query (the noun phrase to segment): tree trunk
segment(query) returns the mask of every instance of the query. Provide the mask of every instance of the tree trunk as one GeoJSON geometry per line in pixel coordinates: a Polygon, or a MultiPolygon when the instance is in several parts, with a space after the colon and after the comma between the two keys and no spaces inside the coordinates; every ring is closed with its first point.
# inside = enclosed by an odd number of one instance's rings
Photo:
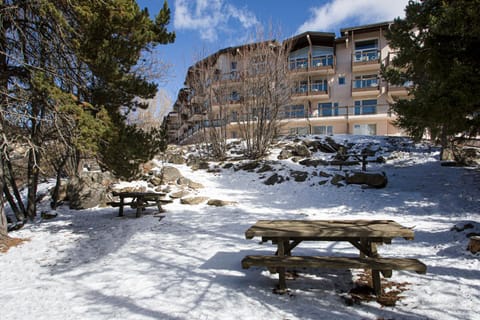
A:
{"type": "MultiPolygon", "coordinates": [[[[0,192],[0,239],[1,239],[7,236],[7,221],[4,209],[3,192],[0,192]]],[[[4,182],[3,177],[3,161],[1,155],[0,157],[0,190],[3,190],[3,186],[4,182]]],[[[1,145],[3,146],[5,141],[3,141],[3,136],[0,141],[1,145]]],[[[2,126],[1,121],[0,124],[0,131],[1,133],[2,126]]],[[[2,151],[3,147],[0,151],[1,153],[2,151]]]]}

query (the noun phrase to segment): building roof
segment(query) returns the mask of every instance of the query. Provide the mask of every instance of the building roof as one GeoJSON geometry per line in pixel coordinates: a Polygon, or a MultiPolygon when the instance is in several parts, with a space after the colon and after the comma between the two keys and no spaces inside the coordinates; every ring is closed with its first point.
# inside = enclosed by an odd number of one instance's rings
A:
{"type": "Polygon", "coordinates": [[[291,43],[292,47],[292,50],[296,50],[297,48],[301,48],[309,45],[309,41],[313,45],[333,46],[335,39],[335,34],[327,32],[318,32],[308,31],[297,35],[285,40],[284,43],[291,43]]]}
{"type": "Polygon", "coordinates": [[[377,30],[380,28],[388,28],[389,25],[393,23],[393,21],[387,21],[383,22],[372,24],[350,27],[340,29],[341,36],[346,34],[344,33],[348,33],[352,31],[361,32],[368,32],[372,31],[377,30]]]}

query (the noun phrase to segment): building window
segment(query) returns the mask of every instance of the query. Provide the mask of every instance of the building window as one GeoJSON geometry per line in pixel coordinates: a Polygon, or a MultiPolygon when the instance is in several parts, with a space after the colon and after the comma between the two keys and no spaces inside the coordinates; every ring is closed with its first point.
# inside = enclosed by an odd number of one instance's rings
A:
{"type": "Polygon", "coordinates": [[[318,106],[318,115],[322,117],[337,116],[339,115],[338,104],[339,103],[333,103],[333,105],[330,101],[329,103],[319,103],[318,106]]]}
{"type": "Polygon", "coordinates": [[[371,99],[369,100],[358,100],[354,102],[355,106],[354,109],[355,115],[361,115],[376,114],[377,108],[377,100],[375,99],[371,99]]]}
{"type": "Polygon", "coordinates": [[[233,91],[230,95],[230,101],[232,102],[236,102],[240,100],[240,95],[237,91],[233,91]]]}
{"type": "Polygon", "coordinates": [[[338,84],[341,85],[345,85],[346,81],[345,76],[339,76],[338,79],[338,84]]]}
{"type": "Polygon", "coordinates": [[[328,91],[328,83],[326,79],[318,79],[313,81],[311,85],[311,91],[313,92],[324,91],[328,91]]]}
{"type": "Polygon", "coordinates": [[[290,134],[295,135],[307,135],[308,133],[308,127],[296,127],[294,128],[290,128],[290,134]]]}
{"type": "Polygon", "coordinates": [[[231,133],[231,137],[232,139],[236,139],[237,137],[237,132],[236,131],[232,131],[231,133]]]}
{"type": "Polygon", "coordinates": [[[313,134],[328,135],[332,135],[333,133],[333,126],[314,126],[313,129],[313,134]]]}
{"type": "Polygon", "coordinates": [[[281,118],[287,119],[290,118],[304,118],[305,116],[305,109],[304,105],[292,105],[290,106],[286,106],[282,109],[284,109],[283,113],[281,113],[281,118]]]}
{"type": "Polygon", "coordinates": [[[309,47],[308,49],[307,47],[291,52],[289,56],[289,69],[292,70],[297,70],[306,69],[308,64],[309,47]]]}
{"type": "Polygon", "coordinates": [[[334,62],[333,53],[333,49],[332,47],[320,46],[313,46],[312,48],[311,57],[312,55],[311,63],[311,67],[317,68],[318,67],[329,66],[333,66],[333,60],[334,62]]]}
{"type": "Polygon", "coordinates": [[[355,76],[353,83],[353,88],[356,89],[374,87],[378,87],[379,83],[377,74],[373,74],[371,75],[363,75],[355,76]]]}
{"type": "Polygon", "coordinates": [[[355,44],[354,62],[370,61],[379,59],[378,41],[377,39],[374,39],[370,40],[356,41],[355,44]]]}
{"type": "Polygon", "coordinates": [[[237,69],[237,63],[236,61],[232,61],[231,64],[231,71],[236,71],[237,69]]]}
{"type": "Polygon", "coordinates": [[[307,92],[308,88],[308,83],[305,79],[304,81],[300,81],[295,84],[292,90],[294,94],[303,94],[307,92]]]}
{"type": "Polygon", "coordinates": [[[354,127],[353,134],[358,135],[376,135],[376,124],[355,124],[354,127]]]}

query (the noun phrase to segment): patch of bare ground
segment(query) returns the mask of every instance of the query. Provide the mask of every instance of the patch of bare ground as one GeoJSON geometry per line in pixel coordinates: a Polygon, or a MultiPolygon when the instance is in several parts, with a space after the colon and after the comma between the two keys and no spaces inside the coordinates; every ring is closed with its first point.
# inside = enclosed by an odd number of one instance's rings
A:
{"type": "Polygon", "coordinates": [[[375,301],[383,306],[394,306],[397,302],[403,298],[402,293],[408,290],[409,283],[406,282],[400,283],[392,281],[382,278],[381,284],[382,288],[382,292],[381,296],[376,296],[372,288],[372,280],[370,272],[363,272],[358,275],[358,278],[355,282],[355,287],[350,290],[348,296],[344,297],[345,301],[348,305],[359,304],[363,302],[375,301]]]}
{"type": "Polygon", "coordinates": [[[12,247],[18,246],[24,242],[29,241],[29,239],[14,238],[0,235],[0,253],[4,253],[6,252],[12,247]]]}

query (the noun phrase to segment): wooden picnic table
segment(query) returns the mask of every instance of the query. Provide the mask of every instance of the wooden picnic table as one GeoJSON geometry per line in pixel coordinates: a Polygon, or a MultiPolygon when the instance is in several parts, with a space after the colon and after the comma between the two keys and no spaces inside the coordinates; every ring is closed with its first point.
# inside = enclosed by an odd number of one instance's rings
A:
{"type": "Polygon", "coordinates": [[[139,192],[135,191],[131,192],[117,192],[113,191],[112,195],[120,198],[120,202],[109,202],[110,205],[119,207],[119,212],[118,216],[123,216],[124,206],[129,204],[132,208],[136,208],[136,217],[140,217],[142,212],[149,206],[157,206],[159,212],[163,212],[162,203],[167,203],[171,201],[163,199],[165,197],[165,193],[153,192],[139,192]],[[128,202],[126,202],[125,199],[132,199],[128,202]]]}
{"type": "Polygon", "coordinates": [[[409,240],[414,240],[414,232],[409,228],[403,226],[391,220],[260,220],[245,232],[246,239],[250,239],[261,236],[262,242],[270,241],[277,246],[276,254],[270,255],[246,256],[242,261],[243,269],[252,266],[263,266],[279,273],[279,282],[278,286],[279,292],[284,292],[286,288],[285,275],[285,268],[298,268],[303,267],[348,269],[353,268],[370,269],[372,273],[372,282],[374,291],[377,295],[381,295],[381,287],[380,272],[385,277],[391,277],[393,270],[407,270],[426,273],[426,266],[416,259],[398,258],[381,258],[377,251],[377,245],[391,243],[392,239],[400,237],[409,240]],[[359,257],[331,256],[293,256],[291,251],[304,241],[345,241],[350,243],[359,250],[359,257]]]}

